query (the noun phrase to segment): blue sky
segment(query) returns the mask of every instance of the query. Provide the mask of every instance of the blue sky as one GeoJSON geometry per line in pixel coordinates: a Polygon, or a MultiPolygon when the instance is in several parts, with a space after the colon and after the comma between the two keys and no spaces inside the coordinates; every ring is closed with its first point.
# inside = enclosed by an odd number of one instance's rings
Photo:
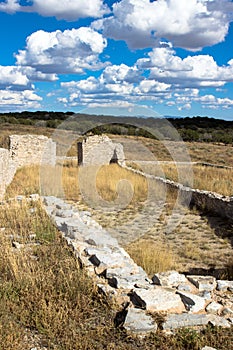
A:
{"type": "Polygon", "coordinates": [[[179,116],[193,116],[198,115],[233,120],[233,2],[229,0],[54,0],[0,0],[0,45],[1,49],[0,62],[0,112],[35,110],[69,111],[95,113],[132,114],[150,116],[164,115],[179,116]]]}

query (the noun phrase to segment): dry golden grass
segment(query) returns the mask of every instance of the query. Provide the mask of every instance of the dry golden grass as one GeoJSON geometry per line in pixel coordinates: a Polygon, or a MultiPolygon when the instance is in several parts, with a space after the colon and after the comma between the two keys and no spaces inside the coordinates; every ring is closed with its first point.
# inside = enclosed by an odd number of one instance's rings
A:
{"type": "MultiPolygon", "coordinates": [[[[233,196],[233,169],[229,169],[195,165],[192,166],[193,178],[193,183],[192,187],[198,189],[205,190],[218,193],[227,196],[233,196]]],[[[156,165],[148,164],[146,167],[146,171],[151,174],[158,176],[161,176],[161,174],[166,178],[186,185],[190,185],[190,175],[186,177],[186,173],[189,173],[189,167],[184,165],[168,164],[162,164],[156,165]]]]}
{"type": "Polygon", "coordinates": [[[137,264],[143,267],[143,268],[148,274],[151,278],[155,273],[176,269],[175,258],[172,253],[170,248],[165,244],[160,243],[162,242],[156,242],[153,240],[145,240],[141,239],[127,246],[126,249],[127,251],[137,264]]]}
{"type": "MultiPolygon", "coordinates": [[[[102,297],[98,294],[97,289],[79,266],[72,253],[52,224],[39,203],[20,203],[11,200],[8,204],[0,206],[0,229],[0,241],[1,245],[0,256],[0,348],[4,350],[26,350],[34,347],[58,350],[82,350],[99,349],[137,350],[142,349],[181,350],[186,349],[195,350],[209,345],[224,349],[231,349],[232,340],[232,330],[211,328],[199,333],[189,330],[181,330],[171,336],[166,336],[161,333],[143,338],[133,337],[119,330],[115,329],[113,325],[114,307],[107,298],[102,297]],[[15,239],[24,244],[20,249],[13,248],[8,235],[14,235],[15,239]],[[36,234],[36,240],[30,238],[32,233],[36,234]]],[[[150,241],[143,245],[143,250],[135,244],[132,249],[141,261],[154,273],[156,268],[163,270],[173,266],[174,261],[168,249],[161,245],[153,246],[150,241]],[[161,251],[160,259],[154,258],[161,251]]],[[[39,187],[39,178],[38,167],[20,169],[16,175],[12,184],[8,189],[8,195],[29,193],[28,186],[35,193],[39,187]]],[[[72,178],[67,184],[67,190],[71,189],[71,183],[77,187],[77,168],[65,166],[63,176],[72,178]]],[[[115,197],[114,185],[109,198],[115,197]]]]}
{"type": "Polygon", "coordinates": [[[137,202],[140,201],[144,201],[147,197],[147,190],[148,192],[147,184],[147,180],[143,176],[135,174],[125,169],[120,167],[116,164],[113,164],[109,166],[108,165],[101,167],[96,180],[96,185],[97,189],[102,197],[107,201],[111,201],[117,198],[117,186],[122,180],[125,181],[125,184],[122,183],[122,189],[120,190],[121,194],[123,193],[128,197],[133,192],[133,196],[132,200],[137,202]]]}
{"type": "Polygon", "coordinates": [[[32,338],[34,332],[40,335],[36,337],[38,343],[52,349],[89,349],[94,338],[98,344],[98,339],[102,340],[102,334],[105,330],[105,322],[110,328],[112,319],[110,310],[106,302],[99,297],[97,301],[97,290],[93,285],[91,281],[79,267],[77,262],[57,232],[39,203],[25,204],[13,203],[1,207],[0,226],[6,228],[0,235],[1,246],[0,255],[0,317],[1,321],[0,334],[0,349],[28,349],[34,346],[26,335],[27,328],[32,338]],[[14,234],[17,240],[25,244],[19,249],[13,248],[8,234],[14,234]],[[36,239],[31,242],[30,237],[33,231],[37,234],[36,239]],[[88,340],[90,332],[94,337],[88,340]],[[35,211],[31,211],[32,207],[35,211]]]}
{"type": "Polygon", "coordinates": [[[99,168],[93,167],[90,167],[77,168],[77,163],[75,160],[57,164],[55,168],[47,166],[46,167],[32,166],[24,167],[18,170],[13,181],[7,189],[6,194],[7,198],[22,194],[41,193],[41,189],[44,195],[65,196],[66,199],[71,200],[81,200],[79,181],[81,181],[84,192],[89,190],[93,194],[94,189],[105,201],[114,201],[117,197],[117,186],[123,179],[123,187],[119,191],[128,198],[133,193],[132,202],[145,201],[147,194],[147,181],[143,176],[135,174],[114,164],[107,166],[103,166],[99,168]],[[42,184],[43,189],[39,188],[42,184]]]}
{"type": "MultiPolygon", "coordinates": [[[[190,156],[192,162],[202,162],[208,163],[228,166],[232,166],[233,160],[233,149],[232,145],[216,144],[212,143],[198,142],[188,142],[164,141],[163,142],[156,140],[140,137],[133,137],[125,136],[123,139],[122,136],[112,135],[108,135],[117,142],[120,139],[124,140],[125,138],[127,144],[131,140],[136,141],[144,145],[154,156],[154,160],[165,161],[173,161],[172,157],[168,150],[169,148],[175,150],[176,154],[182,158],[184,147],[186,147],[187,152],[190,156]]],[[[133,160],[130,156],[130,151],[129,156],[125,158],[133,160]]],[[[135,156],[135,153],[132,154],[135,156]]]]}

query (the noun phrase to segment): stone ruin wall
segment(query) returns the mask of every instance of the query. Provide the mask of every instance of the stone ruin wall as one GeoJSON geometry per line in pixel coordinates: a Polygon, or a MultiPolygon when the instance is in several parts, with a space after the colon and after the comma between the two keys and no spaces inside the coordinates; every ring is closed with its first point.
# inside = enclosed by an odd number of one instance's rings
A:
{"type": "Polygon", "coordinates": [[[94,220],[88,211],[79,211],[70,204],[56,197],[43,197],[45,209],[73,251],[75,256],[95,283],[99,291],[115,301],[118,309],[114,321],[115,326],[123,327],[128,331],[141,335],[152,332],[156,332],[159,328],[169,333],[181,327],[202,327],[209,325],[229,328],[233,326],[233,281],[219,280],[212,276],[189,275],[171,271],[156,273],[151,280],[141,266],[137,265],[129,255],[119,244],[116,238],[112,237],[109,232],[94,220]],[[153,315],[157,315],[162,312],[163,316],[158,324],[153,315]]]}
{"type": "Polygon", "coordinates": [[[47,137],[42,135],[34,136],[36,135],[10,135],[10,154],[11,158],[17,165],[17,167],[20,167],[33,164],[43,164],[50,165],[54,166],[56,162],[56,143],[47,137]]]}
{"type": "Polygon", "coordinates": [[[201,209],[205,211],[227,219],[231,222],[233,222],[233,197],[224,196],[220,194],[208,191],[196,189],[193,189],[189,187],[183,186],[183,185],[166,179],[158,178],[159,181],[161,181],[171,188],[178,190],[182,198],[191,198],[191,204],[195,205],[196,207],[201,209]]]}
{"type": "Polygon", "coordinates": [[[96,136],[91,136],[85,139],[82,143],[82,165],[98,165],[109,164],[112,159],[116,158],[119,165],[125,165],[125,158],[122,144],[118,143],[114,143],[108,136],[104,135],[98,136],[100,135],[94,135],[96,136]]]}
{"type": "MultiPolygon", "coordinates": [[[[53,215],[53,219],[60,230],[64,230],[64,235],[82,264],[88,271],[89,275],[95,279],[98,287],[101,292],[115,298],[118,302],[123,300],[124,328],[137,333],[145,333],[157,330],[158,326],[154,320],[147,312],[166,312],[166,319],[161,328],[168,331],[182,327],[202,326],[210,323],[224,327],[231,327],[233,323],[233,304],[226,302],[224,293],[233,293],[233,281],[218,281],[210,276],[186,276],[174,271],[154,275],[152,281],[148,277],[143,269],[135,264],[129,256],[107,232],[91,218],[88,212],[78,213],[74,212],[71,206],[53,197],[45,198],[47,214],[53,215]],[[215,295],[217,287],[217,293],[222,293],[220,302],[216,302],[215,295]]],[[[9,150],[0,148],[0,178],[1,190],[0,194],[4,195],[5,186],[10,183],[17,169],[23,165],[34,164],[55,164],[56,156],[56,144],[51,140],[45,137],[28,135],[22,136],[15,135],[11,137],[9,150]]],[[[208,209],[217,211],[219,215],[231,218],[233,206],[233,198],[225,197],[206,191],[194,190],[168,180],[154,177],[169,186],[179,189],[183,195],[192,192],[193,198],[197,205],[204,206],[208,209]]],[[[95,152],[91,153],[91,142],[87,141],[84,147],[84,165],[88,160],[92,164],[100,164],[97,159],[101,159],[101,164],[109,163],[112,158],[112,150],[117,149],[114,143],[113,147],[107,138],[103,138],[101,142],[93,142],[94,150],[98,149],[105,157],[95,152]]],[[[122,159],[124,165],[123,148],[118,147],[118,159],[122,159]]],[[[147,174],[142,174],[148,177],[153,177],[147,174]]]]}
{"type": "MultiPolygon", "coordinates": [[[[151,178],[153,177],[167,186],[173,189],[177,189],[182,197],[187,199],[191,198],[191,203],[202,209],[228,219],[233,223],[233,197],[223,196],[213,192],[190,188],[178,183],[141,172],[128,167],[126,168],[130,170],[151,178]]],[[[100,136],[97,135],[86,138],[82,143],[82,165],[96,165],[109,164],[115,151],[117,155],[119,165],[126,167],[125,162],[125,157],[122,144],[113,142],[110,138],[105,135],[100,136]]]]}
{"type": "MultiPolygon", "coordinates": [[[[224,217],[233,222],[233,197],[224,196],[217,193],[187,187],[175,182],[154,176],[156,179],[172,189],[177,189],[183,198],[191,198],[191,204],[195,205],[200,208],[219,216],[224,217]]],[[[109,164],[113,156],[114,152],[116,153],[119,165],[125,167],[125,157],[122,144],[113,142],[108,136],[104,135],[99,136],[95,135],[88,138],[82,142],[82,165],[96,165],[109,164]]],[[[143,172],[142,175],[149,177],[154,177],[143,172]]],[[[128,168],[131,172],[133,168],[128,168]]],[[[139,171],[134,170],[133,171],[137,172],[139,171]]]]}
{"type": "MultiPolygon", "coordinates": [[[[56,161],[56,143],[47,137],[42,135],[11,135],[9,149],[0,148],[0,198],[3,197],[6,186],[10,184],[17,169],[22,166],[34,164],[40,164],[55,165],[56,161]]],[[[169,187],[178,189],[182,197],[187,197],[192,196],[191,202],[198,207],[233,221],[233,197],[228,197],[207,191],[189,188],[175,182],[154,176],[155,179],[163,183],[169,187]]],[[[118,164],[125,167],[125,158],[122,144],[113,142],[108,136],[104,135],[100,136],[96,135],[86,138],[82,143],[82,165],[98,165],[109,164],[113,157],[117,155],[118,164]]],[[[128,167],[129,170],[140,173],[145,176],[149,177],[153,176],[146,174],[128,167]]]]}
{"type": "Polygon", "coordinates": [[[56,143],[47,137],[42,135],[12,135],[9,137],[10,141],[9,149],[0,148],[0,199],[3,198],[5,191],[6,187],[10,184],[18,168],[24,166],[38,164],[42,164],[54,166],[56,162],[56,143]]]}
{"type": "Polygon", "coordinates": [[[130,167],[126,166],[128,170],[132,171],[148,178],[153,178],[158,181],[164,185],[168,188],[178,190],[181,198],[183,198],[184,203],[195,205],[198,208],[207,212],[213,213],[213,214],[221,217],[226,218],[231,222],[233,222],[233,197],[226,196],[213,192],[191,188],[167,179],[160,177],[148,174],[144,172],[134,169],[130,167]]]}

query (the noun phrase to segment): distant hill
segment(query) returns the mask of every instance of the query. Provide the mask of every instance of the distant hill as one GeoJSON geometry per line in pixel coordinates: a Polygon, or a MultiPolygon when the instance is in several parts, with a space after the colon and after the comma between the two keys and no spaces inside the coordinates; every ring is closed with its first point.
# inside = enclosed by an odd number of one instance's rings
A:
{"type": "Polygon", "coordinates": [[[22,112],[0,113],[0,124],[6,123],[13,124],[21,124],[39,126],[54,128],[61,127],[66,129],[73,130],[83,133],[91,132],[95,134],[105,133],[133,135],[140,136],[157,138],[178,139],[174,132],[174,128],[177,130],[184,141],[219,142],[227,144],[233,144],[233,121],[228,121],[220,119],[196,116],[192,117],[178,117],[156,118],[122,117],[99,115],[92,115],[70,112],[39,111],[35,112],[24,111],[22,112]]]}

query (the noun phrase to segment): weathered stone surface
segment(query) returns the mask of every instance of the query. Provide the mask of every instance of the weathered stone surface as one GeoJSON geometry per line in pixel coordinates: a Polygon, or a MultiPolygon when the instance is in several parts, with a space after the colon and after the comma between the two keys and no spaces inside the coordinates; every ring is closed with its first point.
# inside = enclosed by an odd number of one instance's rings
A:
{"type": "Polygon", "coordinates": [[[153,283],[157,285],[168,287],[177,287],[179,284],[188,282],[187,281],[186,276],[175,271],[166,271],[168,272],[163,272],[155,274],[152,278],[153,283]]]}
{"type": "Polygon", "coordinates": [[[218,280],[217,283],[217,289],[220,291],[225,291],[229,290],[229,291],[233,292],[233,281],[222,280],[218,280]]]}
{"type": "Polygon", "coordinates": [[[113,142],[108,136],[104,135],[95,135],[87,138],[82,142],[82,148],[83,154],[81,158],[79,154],[80,162],[82,158],[82,165],[86,166],[89,165],[98,165],[109,164],[113,160],[117,161],[119,164],[124,165],[125,163],[125,158],[122,144],[113,142]]]}
{"type": "Polygon", "coordinates": [[[162,327],[165,330],[182,328],[183,327],[190,327],[207,325],[209,321],[208,315],[204,314],[190,314],[184,313],[182,314],[172,314],[168,315],[166,320],[162,327]]]}
{"type": "Polygon", "coordinates": [[[226,328],[230,328],[231,325],[230,324],[225,318],[219,316],[213,315],[208,315],[209,321],[210,324],[214,326],[226,328]]]}
{"type": "Polygon", "coordinates": [[[225,308],[222,310],[222,314],[225,315],[233,316],[233,309],[229,308],[225,307],[227,308],[225,308]]]}
{"type": "Polygon", "coordinates": [[[98,228],[99,229],[95,229],[87,228],[86,229],[84,236],[85,240],[86,240],[90,239],[94,241],[96,246],[103,247],[109,246],[112,247],[118,247],[118,243],[116,239],[111,236],[106,230],[98,228]]]}
{"type": "Polygon", "coordinates": [[[172,314],[168,315],[166,320],[162,327],[165,330],[182,328],[183,327],[189,327],[202,326],[206,325],[210,323],[214,326],[229,328],[230,324],[227,320],[222,317],[214,315],[200,314],[186,314],[184,313],[179,315],[175,314],[172,314]]]}
{"type": "Polygon", "coordinates": [[[182,291],[184,291],[191,292],[192,290],[191,286],[188,284],[180,284],[179,286],[178,284],[177,290],[182,291]]]}
{"type": "Polygon", "coordinates": [[[191,276],[187,276],[187,277],[191,283],[193,283],[199,290],[200,291],[213,291],[216,287],[216,279],[212,276],[197,276],[193,275],[191,276]]]}
{"type": "Polygon", "coordinates": [[[111,295],[115,295],[116,297],[117,293],[116,290],[110,286],[105,284],[97,283],[97,286],[101,292],[102,293],[107,296],[111,295]]]}
{"type": "MultiPolygon", "coordinates": [[[[126,275],[125,277],[121,276],[117,276],[117,275],[110,278],[108,280],[109,283],[112,287],[120,289],[120,288],[125,289],[131,290],[135,288],[138,281],[143,281],[143,276],[139,274],[135,274],[133,275],[126,275]]],[[[149,283],[148,286],[149,288],[149,283]]],[[[145,282],[146,284],[146,281],[145,282]]]]}
{"type": "MultiPolygon", "coordinates": [[[[225,327],[229,327],[232,317],[230,311],[232,307],[231,294],[227,292],[227,300],[223,301],[223,306],[221,305],[222,301],[221,293],[214,295],[213,287],[215,283],[211,276],[193,276],[192,283],[185,276],[174,271],[157,274],[153,277],[154,282],[164,286],[153,285],[144,271],[140,266],[136,265],[125,250],[119,246],[117,240],[111,237],[109,233],[105,230],[92,219],[89,213],[82,214],[74,210],[71,206],[60,199],[53,197],[45,199],[47,213],[52,215],[56,224],[61,231],[67,242],[73,249],[75,255],[86,269],[88,275],[92,277],[98,285],[99,290],[124,306],[120,316],[124,315],[124,321],[128,317],[126,325],[127,329],[137,332],[155,331],[158,326],[150,324],[150,317],[148,318],[145,311],[154,312],[172,313],[164,324],[163,329],[174,329],[182,327],[189,327],[210,324],[225,327]],[[129,296],[132,303],[141,310],[133,309],[128,312],[125,304],[129,305],[129,296]],[[226,318],[215,315],[222,314],[226,318]],[[185,312],[185,306],[189,313],[185,312]]],[[[219,281],[219,288],[230,291],[231,287],[231,281],[219,281]]]]}
{"type": "Polygon", "coordinates": [[[175,312],[180,313],[185,310],[184,306],[179,295],[172,291],[164,288],[157,287],[149,289],[134,289],[131,296],[131,300],[134,305],[145,309],[151,312],[175,312]]]}
{"type": "Polygon", "coordinates": [[[185,306],[186,310],[191,312],[193,313],[197,313],[201,311],[205,310],[206,301],[205,299],[201,297],[188,292],[177,291],[177,292],[180,296],[185,306]]]}
{"type": "Polygon", "coordinates": [[[126,316],[124,324],[124,328],[129,331],[132,331],[139,334],[144,334],[150,332],[155,332],[157,329],[157,325],[151,316],[144,314],[146,313],[142,310],[133,308],[129,308],[126,316]]]}
{"type": "Polygon", "coordinates": [[[223,307],[221,304],[215,302],[211,302],[206,308],[206,310],[208,313],[215,314],[220,314],[223,307]]]}
{"type": "Polygon", "coordinates": [[[128,265],[126,264],[130,261],[119,252],[111,250],[109,247],[101,248],[89,248],[89,247],[85,249],[86,255],[91,257],[89,258],[96,261],[92,263],[96,266],[99,266],[101,262],[102,263],[110,267],[124,267],[128,265]]]}
{"type": "Polygon", "coordinates": [[[16,241],[13,241],[12,244],[13,247],[17,249],[21,249],[23,246],[23,245],[16,241]]]}
{"type": "Polygon", "coordinates": [[[73,210],[67,210],[60,209],[56,210],[54,214],[59,217],[65,218],[70,217],[72,217],[74,214],[73,210]]]}
{"type": "Polygon", "coordinates": [[[199,293],[199,296],[203,297],[206,301],[211,301],[212,300],[212,296],[211,292],[205,291],[201,292],[203,293],[199,293]]]}
{"type": "Polygon", "coordinates": [[[55,165],[56,159],[56,143],[52,141],[52,139],[42,135],[32,135],[26,134],[28,135],[12,135],[8,138],[10,138],[10,152],[12,160],[17,163],[17,167],[21,167],[27,165],[38,164],[42,164],[55,165]]]}
{"type": "Polygon", "coordinates": [[[140,276],[140,280],[138,280],[142,283],[143,283],[145,282],[143,281],[148,279],[147,275],[143,269],[141,267],[130,261],[128,261],[127,265],[124,266],[124,268],[118,267],[112,268],[114,267],[108,267],[106,273],[105,277],[108,279],[115,276],[120,276],[122,277],[127,276],[131,276],[135,275],[140,276]]]}
{"type": "Polygon", "coordinates": [[[40,198],[39,194],[36,193],[34,194],[29,195],[29,198],[33,201],[38,201],[40,198]]]}

